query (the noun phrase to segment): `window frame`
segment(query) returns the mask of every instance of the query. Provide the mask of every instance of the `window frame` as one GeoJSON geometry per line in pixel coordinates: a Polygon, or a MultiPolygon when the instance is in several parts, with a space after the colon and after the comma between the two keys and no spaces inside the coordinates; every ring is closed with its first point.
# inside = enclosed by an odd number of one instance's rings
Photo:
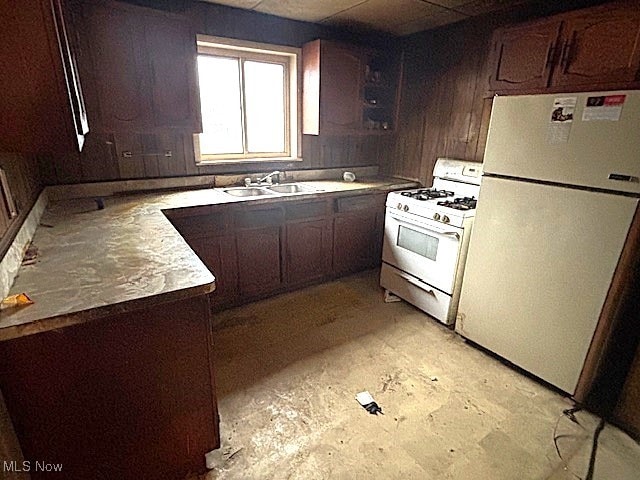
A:
{"type": "MultiPolygon", "coordinates": [[[[288,113],[285,119],[285,152],[203,154],[200,148],[200,134],[194,134],[193,137],[196,165],[239,163],[262,162],[281,162],[301,161],[302,129],[302,107],[301,88],[302,82],[301,61],[301,49],[292,47],[252,42],[234,39],[197,34],[197,55],[210,55],[220,57],[241,58],[241,62],[248,60],[269,63],[277,63],[285,66],[285,107],[288,113]]],[[[246,123],[242,124],[243,144],[246,145],[246,123]]],[[[243,119],[246,115],[246,106],[243,98],[241,107],[243,119]]],[[[244,97],[244,86],[241,85],[241,97],[244,97]]]]}

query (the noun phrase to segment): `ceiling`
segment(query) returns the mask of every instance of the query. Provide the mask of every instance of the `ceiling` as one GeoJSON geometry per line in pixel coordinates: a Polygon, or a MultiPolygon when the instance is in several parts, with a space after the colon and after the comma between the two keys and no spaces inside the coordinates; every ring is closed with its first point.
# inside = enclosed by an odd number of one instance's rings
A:
{"type": "Polygon", "coordinates": [[[336,26],[382,31],[397,35],[405,35],[459,21],[467,18],[505,9],[518,4],[524,3],[528,0],[355,0],[204,0],[210,2],[245,9],[292,19],[336,26]]]}

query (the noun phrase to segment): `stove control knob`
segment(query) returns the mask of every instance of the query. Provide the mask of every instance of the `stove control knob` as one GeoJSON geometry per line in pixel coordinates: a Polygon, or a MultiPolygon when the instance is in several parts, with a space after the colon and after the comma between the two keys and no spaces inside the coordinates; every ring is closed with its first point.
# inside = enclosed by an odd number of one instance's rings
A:
{"type": "Polygon", "coordinates": [[[450,221],[449,217],[445,215],[445,216],[442,217],[442,221],[445,223],[449,223],[450,221]]]}
{"type": "Polygon", "coordinates": [[[397,208],[399,210],[403,209],[402,208],[402,204],[400,203],[398,203],[397,208]]]}
{"type": "Polygon", "coordinates": [[[433,219],[437,221],[440,220],[441,217],[439,213],[434,213],[433,218],[433,219]]]}
{"type": "Polygon", "coordinates": [[[409,207],[408,205],[404,205],[403,209],[406,213],[407,212],[409,211],[409,207]]]}

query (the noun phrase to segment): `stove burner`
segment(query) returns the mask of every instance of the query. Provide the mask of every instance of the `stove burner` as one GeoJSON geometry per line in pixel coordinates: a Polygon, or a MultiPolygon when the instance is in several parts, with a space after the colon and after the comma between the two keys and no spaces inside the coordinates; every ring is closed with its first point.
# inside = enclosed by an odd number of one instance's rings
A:
{"type": "Polygon", "coordinates": [[[475,197],[459,197],[452,200],[441,201],[437,203],[439,205],[459,210],[470,210],[476,208],[477,200],[475,197]]]}
{"type": "Polygon", "coordinates": [[[454,192],[444,190],[426,189],[422,189],[415,191],[409,191],[401,192],[401,195],[413,198],[421,201],[425,201],[437,198],[445,198],[449,196],[453,196],[454,192]]]}

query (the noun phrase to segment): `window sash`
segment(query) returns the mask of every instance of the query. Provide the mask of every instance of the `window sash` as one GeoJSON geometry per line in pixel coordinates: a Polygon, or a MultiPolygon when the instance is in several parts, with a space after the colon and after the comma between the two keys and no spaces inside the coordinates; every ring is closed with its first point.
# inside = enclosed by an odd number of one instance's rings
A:
{"type": "Polygon", "coordinates": [[[213,154],[200,151],[200,134],[194,135],[194,144],[197,162],[205,163],[209,161],[217,163],[227,162],[254,161],[265,159],[281,159],[291,161],[299,154],[298,150],[300,142],[298,128],[300,111],[298,107],[298,100],[296,69],[297,65],[296,50],[285,47],[283,52],[261,48],[247,42],[239,42],[236,46],[235,41],[224,39],[229,42],[229,45],[199,41],[198,46],[198,55],[232,58],[238,60],[239,64],[242,127],[243,143],[243,153],[227,153],[213,154]],[[249,152],[248,145],[247,111],[245,93],[245,72],[244,65],[245,61],[253,61],[281,65],[283,69],[283,82],[284,150],[277,152],[249,152]]]}

